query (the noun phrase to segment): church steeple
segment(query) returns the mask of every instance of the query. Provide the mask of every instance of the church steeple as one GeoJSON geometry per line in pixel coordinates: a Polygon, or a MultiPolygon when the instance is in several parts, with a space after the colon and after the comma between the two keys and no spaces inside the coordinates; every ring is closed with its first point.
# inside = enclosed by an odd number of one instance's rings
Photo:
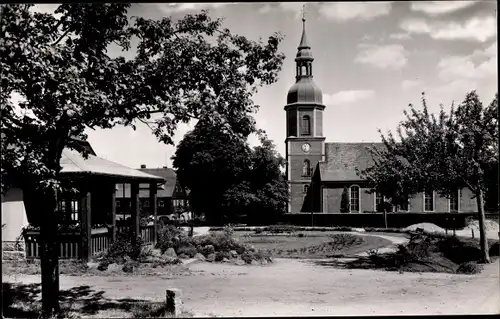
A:
{"type": "Polygon", "coordinates": [[[306,23],[305,14],[302,19],[303,24],[303,28],[301,40],[298,48],[299,50],[302,49],[309,49],[311,48],[309,44],[307,39],[306,28],[305,21],[306,23]]]}
{"type": "Polygon", "coordinates": [[[295,59],[297,72],[296,75],[296,81],[298,81],[302,78],[312,78],[312,63],[314,60],[312,53],[311,48],[308,41],[306,31],[306,22],[305,13],[303,10],[303,15],[302,19],[303,27],[302,36],[298,47],[298,51],[295,59]]]}

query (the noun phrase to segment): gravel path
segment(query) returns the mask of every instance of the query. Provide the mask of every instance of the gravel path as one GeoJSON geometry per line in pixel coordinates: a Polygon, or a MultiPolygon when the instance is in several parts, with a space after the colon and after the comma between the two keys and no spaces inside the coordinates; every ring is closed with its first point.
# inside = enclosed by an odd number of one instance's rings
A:
{"type": "MultiPolygon", "coordinates": [[[[498,314],[500,302],[499,287],[498,262],[485,266],[483,273],[474,276],[427,273],[403,273],[368,270],[356,270],[338,269],[325,266],[317,266],[313,261],[303,260],[277,259],[275,263],[265,266],[238,266],[225,264],[193,263],[189,267],[195,274],[173,278],[165,277],[77,277],[61,276],[61,290],[83,285],[91,285],[95,291],[105,291],[104,297],[115,299],[126,298],[142,298],[160,301],[165,299],[165,289],[178,288],[182,290],[185,307],[199,316],[257,316],[366,315],[390,315],[413,314],[427,315],[440,314],[498,314]]],[[[19,276],[3,278],[7,281],[20,281],[24,283],[36,283],[40,280],[39,276],[19,276]]],[[[109,313],[100,313],[100,316],[109,316],[109,313]]]]}

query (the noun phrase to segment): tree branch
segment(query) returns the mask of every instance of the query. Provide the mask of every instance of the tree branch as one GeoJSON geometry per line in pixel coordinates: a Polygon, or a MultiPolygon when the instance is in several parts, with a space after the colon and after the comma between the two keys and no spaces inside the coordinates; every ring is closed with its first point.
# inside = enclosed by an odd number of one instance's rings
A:
{"type": "Polygon", "coordinates": [[[55,41],[52,45],[53,46],[57,45],[65,36],[67,36],[70,31],[71,30],[67,30],[66,32],[65,30],[65,33],[59,37],[59,39],[55,41]]]}

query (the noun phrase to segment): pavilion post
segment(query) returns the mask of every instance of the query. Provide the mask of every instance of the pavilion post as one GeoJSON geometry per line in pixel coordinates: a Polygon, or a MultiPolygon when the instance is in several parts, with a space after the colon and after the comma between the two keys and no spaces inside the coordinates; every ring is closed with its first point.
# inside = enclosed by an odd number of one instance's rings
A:
{"type": "Polygon", "coordinates": [[[150,206],[152,210],[154,228],[153,229],[153,243],[156,244],[157,240],[157,182],[151,182],[150,185],[150,206]]]}
{"type": "Polygon", "coordinates": [[[137,238],[140,234],[140,212],[139,189],[139,184],[138,182],[134,182],[132,183],[131,184],[131,208],[132,230],[132,243],[135,244],[137,243],[137,238]]]}
{"type": "Polygon", "coordinates": [[[111,212],[110,216],[111,220],[111,230],[110,239],[111,243],[115,242],[116,238],[116,184],[113,184],[111,199],[111,212]]]}
{"type": "Polygon", "coordinates": [[[91,256],[91,197],[91,193],[86,190],[81,199],[81,212],[80,216],[81,220],[81,254],[83,262],[88,262],[91,256]]]}

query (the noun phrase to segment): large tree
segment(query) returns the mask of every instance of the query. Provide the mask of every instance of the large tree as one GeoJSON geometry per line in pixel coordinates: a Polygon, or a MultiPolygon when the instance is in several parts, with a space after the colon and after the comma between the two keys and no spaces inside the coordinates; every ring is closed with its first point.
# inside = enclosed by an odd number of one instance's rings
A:
{"type": "Polygon", "coordinates": [[[42,258],[42,293],[43,313],[46,317],[58,310],[58,293],[57,219],[54,212],[59,184],[60,161],[63,148],[76,148],[71,136],[86,140],[85,129],[111,128],[117,124],[134,126],[139,121],[148,122],[158,139],[170,144],[178,123],[202,116],[226,130],[229,136],[238,136],[252,130],[252,123],[247,120],[247,113],[256,109],[250,97],[260,86],[275,82],[285,56],[277,51],[282,35],[274,34],[265,43],[253,41],[234,34],[222,26],[222,19],[212,20],[206,12],[187,16],[176,21],[168,17],[156,21],[139,17],[130,18],[126,15],[130,4],[67,4],[59,5],[56,15],[34,12],[29,4],[3,5],[1,15],[0,58],[2,77],[0,90],[2,147],[2,192],[15,185],[22,188],[27,198],[37,199],[39,213],[45,216],[41,218],[42,258]],[[130,51],[132,38],[137,40],[136,55],[131,59],[109,56],[110,45],[130,51]],[[21,97],[17,108],[12,101],[13,93],[21,97]]]}
{"type": "Polygon", "coordinates": [[[217,224],[240,221],[243,214],[247,216],[251,222],[274,221],[286,208],[288,192],[288,186],[280,169],[284,164],[284,159],[277,153],[273,144],[262,131],[256,131],[260,138],[261,144],[252,150],[245,137],[231,137],[219,127],[211,124],[201,119],[192,131],[188,133],[180,143],[173,158],[173,165],[177,170],[180,183],[189,189],[190,205],[196,214],[204,214],[208,222],[217,224]]]}
{"type": "Polygon", "coordinates": [[[400,123],[397,129],[398,141],[390,131],[387,137],[381,134],[385,147],[371,149],[375,164],[360,174],[374,185],[375,189],[381,192],[392,200],[394,204],[403,204],[411,195],[428,190],[434,190],[449,198],[452,194],[456,194],[457,189],[467,187],[473,192],[477,203],[481,246],[483,262],[490,262],[484,219],[485,195],[488,185],[487,178],[491,168],[498,164],[498,95],[485,107],[474,90],[467,94],[463,102],[457,107],[452,106],[449,112],[445,112],[442,106],[438,116],[429,113],[424,94],[422,98],[423,110],[418,110],[410,104],[410,112],[405,111],[406,120],[400,123]]]}

